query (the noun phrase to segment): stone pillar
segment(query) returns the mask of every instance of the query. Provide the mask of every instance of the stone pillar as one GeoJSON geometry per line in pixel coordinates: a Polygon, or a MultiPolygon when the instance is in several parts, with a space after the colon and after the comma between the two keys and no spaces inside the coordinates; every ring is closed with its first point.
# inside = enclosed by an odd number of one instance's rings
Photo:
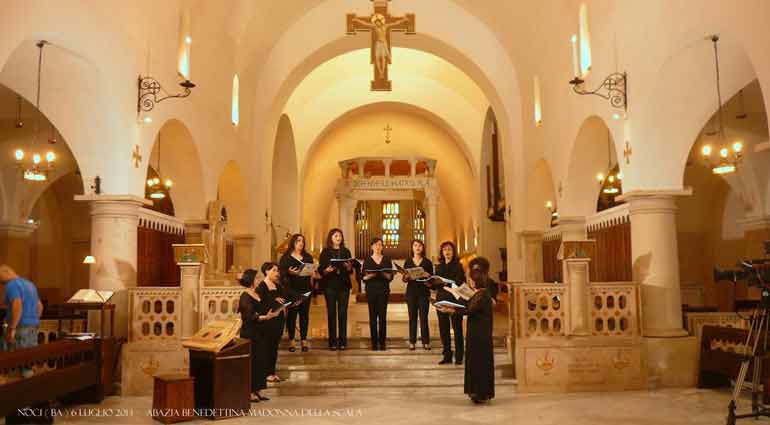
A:
{"type": "Polygon", "coordinates": [[[543,232],[539,231],[522,231],[520,233],[525,257],[524,260],[524,282],[529,283],[544,282],[543,271],[543,253],[542,248],[543,236],[543,232]]]}
{"type": "Polygon", "coordinates": [[[31,267],[32,234],[37,228],[36,224],[5,222],[0,223],[0,263],[4,263],[10,266],[21,276],[30,277],[32,272],[31,267]]]}
{"type": "MultiPolygon", "coordinates": [[[[91,254],[95,259],[95,263],[90,268],[90,289],[115,291],[111,301],[116,306],[115,315],[115,336],[124,337],[128,336],[128,289],[136,286],[137,272],[137,233],[139,209],[150,202],[142,198],[130,195],[100,195],[91,194],[75,196],[75,200],[89,202],[91,207],[91,254]]],[[[90,329],[96,329],[89,324],[90,329]]]]}
{"type": "Polygon", "coordinates": [[[385,177],[390,177],[391,175],[391,167],[392,161],[391,159],[387,159],[383,161],[384,163],[384,173],[385,177]]]}
{"type": "Polygon", "coordinates": [[[590,310],[588,304],[589,268],[590,262],[590,258],[569,258],[562,261],[564,281],[566,286],[569,299],[569,320],[568,335],[579,336],[587,336],[591,335],[591,327],[590,310]]]}
{"type": "Polygon", "coordinates": [[[362,160],[357,160],[356,163],[357,163],[358,171],[359,176],[363,178],[364,176],[365,178],[365,172],[364,170],[366,161],[362,160]]]}
{"type": "Polygon", "coordinates": [[[200,289],[203,285],[202,278],[204,274],[203,270],[204,264],[200,263],[189,263],[179,262],[180,272],[181,276],[180,285],[182,291],[181,328],[181,333],[182,337],[191,337],[199,328],[198,318],[200,310],[199,299],[199,295],[200,289]]]}
{"type": "Polygon", "coordinates": [[[350,193],[342,193],[338,191],[336,195],[338,203],[339,215],[339,227],[343,232],[345,239],[345,244],[353,256],[355,256],[356,242],[355,232],[354,213],[356,204],[356,200],[352,197],[350,193]]]}
{"type": "Polygon", "coordinates": [[[585,217],[579,216],[565,216],[559,218],[557,223],[562,235],[562,241],[578,241],[587,239],[586,224],[585,217]]]}
{"type": "Polygon", "coordinates": [[[435,186],[435,182],[431,182],[430,186],[426,187],[425,197],[426,205],[426,237],[427,253],[433,262],[437,261],[438,257],[438,222],[439,196],[439,192],[438,187],[435,186]]]}
{"type": "Polygon", "coordinates": [[[677,237],[676,214],[677,208],[676,201],[677,197],[691,195],[691,190],[673,191],[647,191],[639,190],[624,194],[619,199],[629,203],[629,209],[631,229],[631,250],[633,269],[632,273],[634,281],[639,282],[641,289],[643,324],[643,335],[651,337],[675,337],[688,335],[683,328],[682,317],[677,237]]]}
{"type": "Polygon", "coordinates": [[[416,159],[411,159],[409,160],[410,166],[410,177],[415,177],[416,175],[416,167],[417,163],[416,159]]]}

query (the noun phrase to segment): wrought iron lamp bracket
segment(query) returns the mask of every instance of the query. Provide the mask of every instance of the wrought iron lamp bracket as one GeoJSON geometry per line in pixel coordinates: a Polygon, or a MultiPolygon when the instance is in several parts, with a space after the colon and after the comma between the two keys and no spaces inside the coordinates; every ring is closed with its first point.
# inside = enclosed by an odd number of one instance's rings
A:
{"type": "Polygon", "coordinates": [[[191,89],[195,87],[195,84],[188,80],[180,81],[180,86],[185,90],[176,94],[170,94],[161,86],[160,82],[152,77],[139,75],[137,82],[138,88],[137,113],[146,112],[150,112],[155,106],[155,104],[170,98],[183,98],[188,97],[191,93],[191,89]]]}
{"type": "Polygon", "coordinates": [[[628,102],[627,95],[627,75],[624,71],[623,73],[615,72],[606,77],[600,86],[593,90],[586,90],[582,88],[584,82],[581,78],[577,77],[570,81],[574,92],[580,95],[595,95],[600,97],[609,101],[612,107],[617,108],[622,108],[627,111],[628,102]]]}

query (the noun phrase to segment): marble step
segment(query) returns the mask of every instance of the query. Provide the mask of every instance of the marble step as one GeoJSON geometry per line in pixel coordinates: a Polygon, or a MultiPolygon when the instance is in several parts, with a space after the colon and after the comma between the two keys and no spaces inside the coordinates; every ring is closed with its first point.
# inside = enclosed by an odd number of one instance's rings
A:
{"type": "MultiPolygon", "coordinates": [[[[408,377],[364,379],[344,379],[311,381],[297,380],[293,381],[289,380],[278,383],[270,383],[266,392],[268,396],[273,395],[284,396],[288,395],[297,396],[328,395],[355,395],[359,396],[365,393],[371,393],[379,396],[402,396],[406,394],[423,394],[428,393],[432,396],[439,394],[455,395],[463,393],[464,382],[462,374],[453,379],[432,379],[408,377]]],[[[512,378],[505,378],[495,377],[495,390],[503,392],[514,391],[517,384],[516,380],[512,378]]]]}
{"type": "MultiPolygon", "coordinates": [[[[339,369],[279,369],[277,374],[288,382],[315,382],[328,381],[337,382],[341,381],[350,382],[361,380],[383,380],[392,378],[399,379],[420,380],[423,384],[437,384],[458,379],[462,380],[465,372],[464,366],[449,365],[439,368],[426,367],[420,368],[392,368],[378,369],[374,368],[360,369],[343,368],[339,369]]],[[[501,378],[510,376],[510,369],[503,367],[495,367],[495,376],[501,378]]]]}
{"type": "MultiPolygon", "coordinates": [[[[370,346],[370,339],[367,337],[349,337],[347,343],[347,350],[354,349],[368,349],[370,346]]],[[[408,348],[408,337],[390,337],[386,339],[386,345],[389,349],[394,348],[408,348]]],[[[324,338],[309,338],[309,346],[318,349],[328,350],[327,340],[324,338]]],[[[502,336],[493,336],[493,346],[497,347],[506,348],[506,337],[502,336]]],[[[431,339],[432,351],[441,350],[441,341],[437,336],[431,339]]],[[[289,343],[285,337],[281,342],[279,348],[284,349],[289,348],[289,343]]],[[[423,350],[419,341],[416,345],[418,350],[423,350]]],[[[299,341],[294,344],[299,348],[299,341]]]]}
{"type": "MultiPolygon", "coordinates": [[[[417,367],[438,366],[438,362],[442,357],[441,352],[436,350],[427,351],[389,350],[384,352],[378,351],[374,352],[366,350],[347,350],[343,353],[320,350],[312,350],[307,353],[299,353],[279,352],[278,367],[306,367],[310,366],[319,367],[333,367],[337,368],[348,367],[360,368],[365,367],[406,367],[413,365],[417,367]]],[[[496,364],[510,364],[511,362],[507,352],[501,348],[494,351],[496,364]]]]}

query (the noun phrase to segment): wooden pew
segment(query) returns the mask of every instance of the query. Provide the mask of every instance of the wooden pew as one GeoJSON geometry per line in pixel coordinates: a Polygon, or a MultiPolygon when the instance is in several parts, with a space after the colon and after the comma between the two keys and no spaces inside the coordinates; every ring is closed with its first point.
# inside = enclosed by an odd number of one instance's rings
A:
{"type": "Polygon", "coordinates": [[[18,375],[19,369],[32,366],[36,373],[30,378],[10,378],[0,385],[0,416],[14,415],[18,409],[41,404],[53,400],[61,400],[91,403],[100,403],[112,388],[113,371],[117,354],[117,345],[114,338],[96,339],[83,341],[69,340],[61,340],[31,348],[7,352],[0,352],[0,375],[9,376],[18,375]]]}
{"type": "MultiPolygon", "coordinates": [[[[745,359],[744,350],[749,354],[751,348],[745,346],[748,330],[728,327],[721,327],[705,325],[702,332],[700,351],[700,360],[698,382],[698,388],[710,388],[730,385],[730,380],[737,378],[741,363],[745,359]]],[[[770,402],[770,361],[770,354],[766,354],[763,364],[761,380],[764,384],[765,390],[763,397],[765,403],[770,402]]],[[[754,374],[750,366],[747,376],[747,382],[754,374]]]]}

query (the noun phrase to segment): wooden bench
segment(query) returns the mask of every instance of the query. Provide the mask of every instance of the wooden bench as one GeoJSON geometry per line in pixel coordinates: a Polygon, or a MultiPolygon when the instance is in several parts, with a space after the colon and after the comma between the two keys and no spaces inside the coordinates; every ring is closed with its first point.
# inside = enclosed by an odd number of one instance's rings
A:
{"type": "Polygon", "coordinates": [[[30,348],[7,352],[0,352],[0,376],[4,376],[4,382],[0,384],[0,416],[14,415],[19,409],[42,404],[54,400],[59,400],[92,403],[99,403],[111,392],[115,362],[117,354],[117,344],[114,338],[99,338],[84,341],[68,340],[58,340],[54,342],[30,348]],[[21,369],[32,367],[35,374],[28,378],[21,378],[18,373],[21,369]]]}
{"type": "MultiPolygon", "coordinates": [[[[750,354],[751,347],[746,347],[746,339],[748,335],[748,330],[728,327],[721,327],[706,325],[703,327],[700,348],[700,360],[698,382],[698,388],[711,388],[730,385],[730,380],[735,380],[739,373],[741,362],[746,358],[746,354],[750,354]]],[[[770,355],[766,355],[764,360],[761,381],[764,385],[765,389],[763,398],[765,403],[770,402],[770,355]]],[[[746,376],[749,382],[753,374],[751,366],[746,376]]]]}

